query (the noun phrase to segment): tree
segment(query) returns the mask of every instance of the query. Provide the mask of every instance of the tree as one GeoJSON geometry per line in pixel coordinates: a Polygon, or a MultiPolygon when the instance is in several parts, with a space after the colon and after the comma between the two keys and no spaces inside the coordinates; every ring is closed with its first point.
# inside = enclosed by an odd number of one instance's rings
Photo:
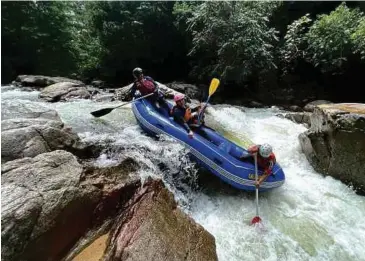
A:
{"type": "Polygon", "coordinates": [[[213,75],[219,75],[223,80],[232,81],[238,84],[247,80],[249,76],[256,75],[262,72],[275,68],[274,57],[274,45],[278,40],[277,35],[277,31],[269,26],[269,18],[273,11],[278,7],[279,3],[275,2],[233,2],[223,1],[221,2],[205,2],[198,7],[194,12],[193,17],[187,20],[189,25],[188,30],[192,33],[193,37],[192,48],[189,55],[194,56],[197,61],[193,73],[202,77],[209,77],[213,75]]]}

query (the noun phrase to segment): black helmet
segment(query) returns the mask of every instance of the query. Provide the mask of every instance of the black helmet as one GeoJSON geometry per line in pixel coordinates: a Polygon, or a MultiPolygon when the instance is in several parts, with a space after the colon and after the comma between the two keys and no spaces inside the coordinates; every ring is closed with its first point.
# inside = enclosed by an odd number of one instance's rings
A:
{"type": "Polygon", "coordinates": [[[138,67],[134,69],[133,72],[134,77],[138,78],[143,72],[141,68],[138,67]]]}

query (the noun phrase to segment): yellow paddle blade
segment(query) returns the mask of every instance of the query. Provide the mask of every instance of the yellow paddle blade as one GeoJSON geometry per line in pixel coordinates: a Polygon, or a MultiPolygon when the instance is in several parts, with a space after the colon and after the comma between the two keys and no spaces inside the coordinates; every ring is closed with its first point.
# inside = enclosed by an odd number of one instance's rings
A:
{"type": "Polygon", "coordinates": [[[219,79],[215,78],[213,78],[210,84],[209,91],[209,95],[210,97],[213,93],[214,94],[218,87],[220,83],[219,79]]]}

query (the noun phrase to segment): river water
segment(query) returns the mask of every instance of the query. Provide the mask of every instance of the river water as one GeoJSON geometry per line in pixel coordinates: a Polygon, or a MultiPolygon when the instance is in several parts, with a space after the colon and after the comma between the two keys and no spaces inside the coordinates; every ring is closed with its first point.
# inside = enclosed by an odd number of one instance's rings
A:
{"type": "Polygon", "coordinates": [[[106,116],[96,119],[89,115],[91,111],[120,104],[116,102],[96,102],[88,100],[78,100],[60,103],[46,103],[38,99],[39,91],[26,92],[10,87],[2,87],[1,99],[2,105],[2,115],[12,115],[11,107],[18,104],[34,108],[44,106],[56,110],[65,124],[72,127],[85,142],[107,144],[108,149],[95,161],[95,165],[106,166],[116,164],[126,155],[137,160],[142,167],[139,173],[143,179],[149,176],[163,178],[167,187],[173,192],[181,208],[215,237],[219,261],[294,260],[298,261],[315,260],[327,260],[354,261],[365,260],[365,197],[356,195],[354,191],[339,181],[314,171],[301,151],[298,139],[298,135],[306,130],[303,126],[275,116],[280,111],[274,108],[268,109],[255,109],[226,105],[215,105],[208,109],[207,121],[211,126],[242,140],[244,144],[255,142],[259,143],[266,142],[272,144],[278,161],[286,173],[286,181],[283,186],[272,191],[259,194],[260,217],[263,221],[260,227],[250,226],[250,221],[255,215],[255,199],[254,194],[236,190],[224,184],[211,174],[202,172],[186,155],[187,150],[170,138],[162,136],[159,140],[146,136],[137,124],[130,107],[115,110],[106,116]]]}

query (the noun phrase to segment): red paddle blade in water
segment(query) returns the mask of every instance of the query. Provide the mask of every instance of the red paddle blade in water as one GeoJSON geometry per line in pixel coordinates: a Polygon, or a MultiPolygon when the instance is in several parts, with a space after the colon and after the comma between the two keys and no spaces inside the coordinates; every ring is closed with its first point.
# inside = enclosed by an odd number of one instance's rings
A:
{"type": "Polygon", "coordinates": [[[252,226],[254,224],[260,223],[261,222],[261,218],[259,216],[255,216],[252,220],[251,222],[252,226]]]}

